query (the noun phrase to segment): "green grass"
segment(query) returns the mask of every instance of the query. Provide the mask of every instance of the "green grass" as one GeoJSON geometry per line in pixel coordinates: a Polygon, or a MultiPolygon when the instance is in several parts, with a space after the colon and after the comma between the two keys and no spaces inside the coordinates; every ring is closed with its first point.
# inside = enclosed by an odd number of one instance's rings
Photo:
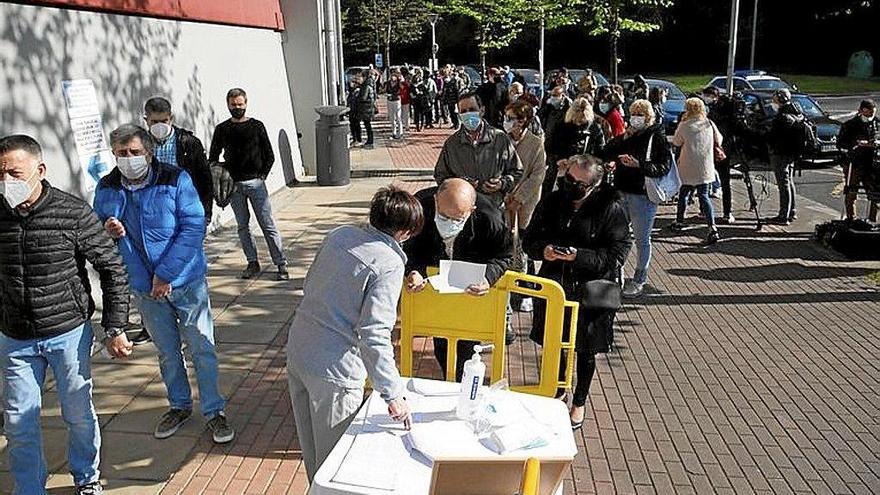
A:
{"type": "Polygon", "coordinates": [[[870,274],[866,277],[868,281],[876,285],[880,285],[880,271],[878,271],[870,274]]]}
{"type": "MultiPolygon", "coordinates": [[[[811,94],[832,95],[841,94],[839,95],[875,92],[880,92],[880,78],[862,79],[854,79],[843,77],[804,75],[788,74],[781,74],[780,77],[789,82],[797,85],[800,91],[811,94]]],[[[687,93],[700,91],[714,76],[707,74],[692,74],[690,75],[676,75],[656,76],[660,79],[665,79],[675,82],[681,89],[687,93]]]]}

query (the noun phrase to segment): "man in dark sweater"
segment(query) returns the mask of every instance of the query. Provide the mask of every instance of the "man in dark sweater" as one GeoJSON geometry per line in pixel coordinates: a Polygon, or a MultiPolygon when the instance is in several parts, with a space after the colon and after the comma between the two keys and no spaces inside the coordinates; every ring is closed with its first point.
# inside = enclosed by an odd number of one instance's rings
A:
{"type": "Polygon", "coordinates": [[[90,207],[80,199],[54,188],[45,180],[46,168],[39,143],[29,136],[15,135],[0,138],[0,308],[0,372],[4,378],[5,432],[8,442],[9,471],[14,484],[13,493],[44,493],[48,475],[40,431],[41,391],[49,367],[55,376],[57,394],[68,431],[68,463],[78,494],[101,494],[99,459],[101,438],[97,417],[92,400],[91,353],[93,338],[91,319],[94,309],[86,261],[98,272],[103,296],[102,323],[106,348],[115,358],[124,358],[131,354],[131,344],[125,336],[129,299],[126,271],[116,246],[90,207]]]}
{"type": "Polygon", "coordinates": [[[224,158],[223,166],[228,170],[235,184],[234,190],[230,200],[238,226],[238,233],[248,264],[241,277],[249,280],[261,271],[254,239],[250,230],[250,213],[248,207],[249,200],[265,237],[272,260],[277,267],[277,280],[288,280],[287,263],[283,251],[283,243],[273,217],[265,181],[274,162],[274,154],[264,125],[259,120],[245,116],[247,105],[247,95],[243,89],[233,88],[227,94],[227,104],[232,118],[216,125],[209,153],[209,162],[217,162],[222,151],[224,158]]]}

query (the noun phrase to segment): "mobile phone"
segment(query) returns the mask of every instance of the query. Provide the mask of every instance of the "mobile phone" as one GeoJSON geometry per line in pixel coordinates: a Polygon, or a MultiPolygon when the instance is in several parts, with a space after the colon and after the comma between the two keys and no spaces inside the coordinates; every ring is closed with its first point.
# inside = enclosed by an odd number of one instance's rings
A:
{"type": "Polygon", "coordinates": [[[568,255],[572,254],[572,249],[569,247],[558,246],[554,245],[553,247],[552,245],[552,250],[556,253],[562,255],[568,255]]]}

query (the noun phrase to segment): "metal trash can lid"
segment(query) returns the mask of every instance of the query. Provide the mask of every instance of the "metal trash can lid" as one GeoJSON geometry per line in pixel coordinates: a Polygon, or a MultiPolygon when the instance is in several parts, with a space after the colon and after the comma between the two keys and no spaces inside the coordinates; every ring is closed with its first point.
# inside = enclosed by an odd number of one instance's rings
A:
{"type": "Polygon", "coordinates": [[[343,115],[349,112],[350,109],[346,106],[328,105],[330,106],[323,106],[315,107],[315,110],[323,120],[325,118],[330,119],[337,119],[343,115]]]}

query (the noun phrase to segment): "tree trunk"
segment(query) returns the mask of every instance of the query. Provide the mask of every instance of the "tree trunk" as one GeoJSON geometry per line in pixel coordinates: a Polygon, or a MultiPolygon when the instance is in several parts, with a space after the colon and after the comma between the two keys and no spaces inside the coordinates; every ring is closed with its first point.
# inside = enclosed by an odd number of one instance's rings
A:
{"type": "Polygon", "coordinates": [[[611,52],[611,80],[612,84],[618,84],[619,73],[618,68],[619,64],[618,47],[620,36],[620,11],[618,2],[613,2],[611,10],[612,24],[610,32],[611,38],[611,44],[610,48],[611,52]]]}
{"type": "Polygon", "coordinates": [[[487,51],[484,44],[486,40],[487,36],[487,27],[483,26],[481,30],[479,46],[480,48],[480,56],[481,72],[480,76],[481,80],[480,83],[484,82],[486,77],[487,71],[487,60],[486,62],[487,51]]]}
{"type": "Polygon", "coordinates": [[[389,5],[387,12],[386,23],[385,50],[384,51],[384,62],[385,66],[386,80],[390,77],[390,69],[391,65],[390,54],[390,49],[392,28],[391,13],[391,9],[389,5]]]}

